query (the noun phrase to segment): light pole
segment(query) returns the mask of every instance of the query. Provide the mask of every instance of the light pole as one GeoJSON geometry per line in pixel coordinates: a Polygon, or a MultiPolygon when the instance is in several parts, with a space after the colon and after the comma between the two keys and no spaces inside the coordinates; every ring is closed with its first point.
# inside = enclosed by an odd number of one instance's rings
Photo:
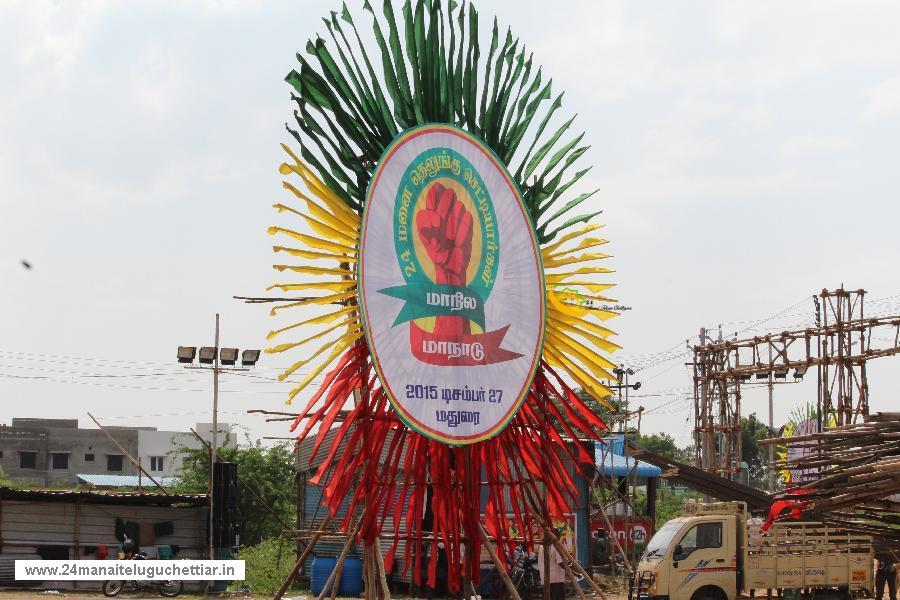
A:
{"type": "Polygon", "coordinates": [[[220,315],[216,313],[215,320],[214,347],[200,347],[198,365],[192,363],[198,355],[197,346],[179,346],[177,352],[177,360],[187,369],[213,371],[213,391],[212,424],[210,451],[210,470],[208,490],[209,508],[209,518],[208,522],[209,532],[209,560],[215,560],[214,535],[214,480],[215,464],[217,460],[217,442],[218,426],[217,415],[220,372],[231,372],[246,371],[257,363],[261,354],[259,349],[245,350],[241,353],[241,367],[234,367],[238,359],[238,348],[220,348],[220,315]],[[227,368],[220,366],[225,364],[227,368]]]}

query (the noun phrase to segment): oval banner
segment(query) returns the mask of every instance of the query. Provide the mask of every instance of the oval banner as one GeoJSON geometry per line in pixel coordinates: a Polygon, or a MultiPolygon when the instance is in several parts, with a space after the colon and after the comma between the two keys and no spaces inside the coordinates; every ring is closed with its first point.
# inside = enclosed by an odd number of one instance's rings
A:
{"type": "Polygon", "coordinates": [[[490,438],[504,428],[516,413],[529,389],[541,355],[545,322],[544,279],[537,238],[517,187],[499,159],[483,142],[465,131],[449,125],[426,125],[402,132],[383,153],[369,187],[362,223],[359,263],[359,292],[364,328],[377,374],[395,410],[409,427],[430,438],[456,446],[490,438]]]}

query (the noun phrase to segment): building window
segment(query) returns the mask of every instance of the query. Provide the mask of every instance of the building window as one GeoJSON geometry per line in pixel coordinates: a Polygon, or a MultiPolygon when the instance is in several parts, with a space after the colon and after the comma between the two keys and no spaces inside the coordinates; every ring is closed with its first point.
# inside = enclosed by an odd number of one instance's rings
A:
{"type": "Polygon", "coordinates": [[[84,461],[87,462],[94,462],[96,456],[92,453],[88,453],[84,455],[84,461]]]}
{"type": "Polygon", "coordinates": [[[69,454],[67,453],[51,453],[51,459],[52,469],[59,470],[68,470],[69,454]]]}
{"type": "Polygon", "coordinates": [[[36,469],[36,462],[37,452],[27,451],[20,451],[19,454],[20,461],[19,462],[19,468],[24,469],[36,469]]]}
{"type": "Polygon", "coordinates": [[[151,462],[150,467],[150,471],[160,472],[164,470],[164,457],[160,456],[153,456],[149,458],[151,462]]]}
{"type": "Polygon", "coordinates": [[[120,455],[107,455],[107,471],[121,472],[123,465],[123,457],[120,455]]]}

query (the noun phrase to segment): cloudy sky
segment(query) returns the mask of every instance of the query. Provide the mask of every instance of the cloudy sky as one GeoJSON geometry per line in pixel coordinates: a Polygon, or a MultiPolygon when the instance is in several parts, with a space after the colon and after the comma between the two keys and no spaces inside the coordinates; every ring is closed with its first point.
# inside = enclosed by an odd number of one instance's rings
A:
{"type": "MultiPolygon", "coordinates": [[[[268,226],[279,221],[269,206],[285,198],[277,168],[291,106],[285,76],[308,37],[324,30],[319,17],[340,6],[332,1],[257,2],[0,2],[0,250],[0,423],[14,416],[86,418],[88,410],[110,424],[139,424],[181,429],[209,418],[210,378],[175,366],[175,346],[211,344],[215,312],[221,313],[223,345],[262,347],[271,324],[265,308],[242,305],[231,296],[261,294],[274,279],[268,226]]],[[[900,5],[893,2],[649,2],[517,0],[477,2],[483,17],[494,13],[531,47],[593,147],[583,160],[595,166],[584,188],[601,188],[594,201],[604,212],[620,302],[633,308],[613,324],[624,348],[617,360],[639,369],[645,431],[665,431],[687,444],[690,384],[684,342],[704,327],[749,335],[812,322],[812,295],[824,287],[866,288],[873,312],[900,313],[900,209],[896,200],[900,181],[900,5]]],[[[270,380],[285,360],[266,357],[252,377],[229,376],[223,385],[222,420],[241,420],[254,436],[284,436],[285,427],[242,414],[247,408],[281,409],[287,388],[270,380]]],[[[872,410],[895,408],[900,388],[890,377],[898,358],[871,363],[872,410]]],[[[815,399],[815,377],[776,393],[776,422],[782,422],[797,404],[815,399]]],[[[765,393],[748,389],[743,411],[765,413],[765,393]]]]}

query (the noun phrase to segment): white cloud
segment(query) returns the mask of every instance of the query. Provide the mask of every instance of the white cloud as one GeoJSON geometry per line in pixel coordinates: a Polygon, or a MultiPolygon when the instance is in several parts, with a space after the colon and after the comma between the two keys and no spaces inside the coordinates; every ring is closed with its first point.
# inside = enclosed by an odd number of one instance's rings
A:
{"type": "Polygon", "coordinates": [[[169,115],[172,109],[184,96],[184,88],[185,80],[182,63],[177,53],[172,49],[153,43],[142,49],[128,74],[128,88],[135,105],[154,117],[163,118],[169,115]]]}
{"type": "Polygon", "coordinates": [[[780,154],[786,158],[794,159],[820,157],[841,154],[846,155],[855,149],[853,142],[845,138],[827,135],[801,135],[787,138],[781,143],[780,154]]]}
{"type": "Polygon", "coordinates": [[[892,118],[900,114],[900,74],[883,80],[866,92],[867,101],[862,114],[864,120],[875,121],[892,118]]]}

